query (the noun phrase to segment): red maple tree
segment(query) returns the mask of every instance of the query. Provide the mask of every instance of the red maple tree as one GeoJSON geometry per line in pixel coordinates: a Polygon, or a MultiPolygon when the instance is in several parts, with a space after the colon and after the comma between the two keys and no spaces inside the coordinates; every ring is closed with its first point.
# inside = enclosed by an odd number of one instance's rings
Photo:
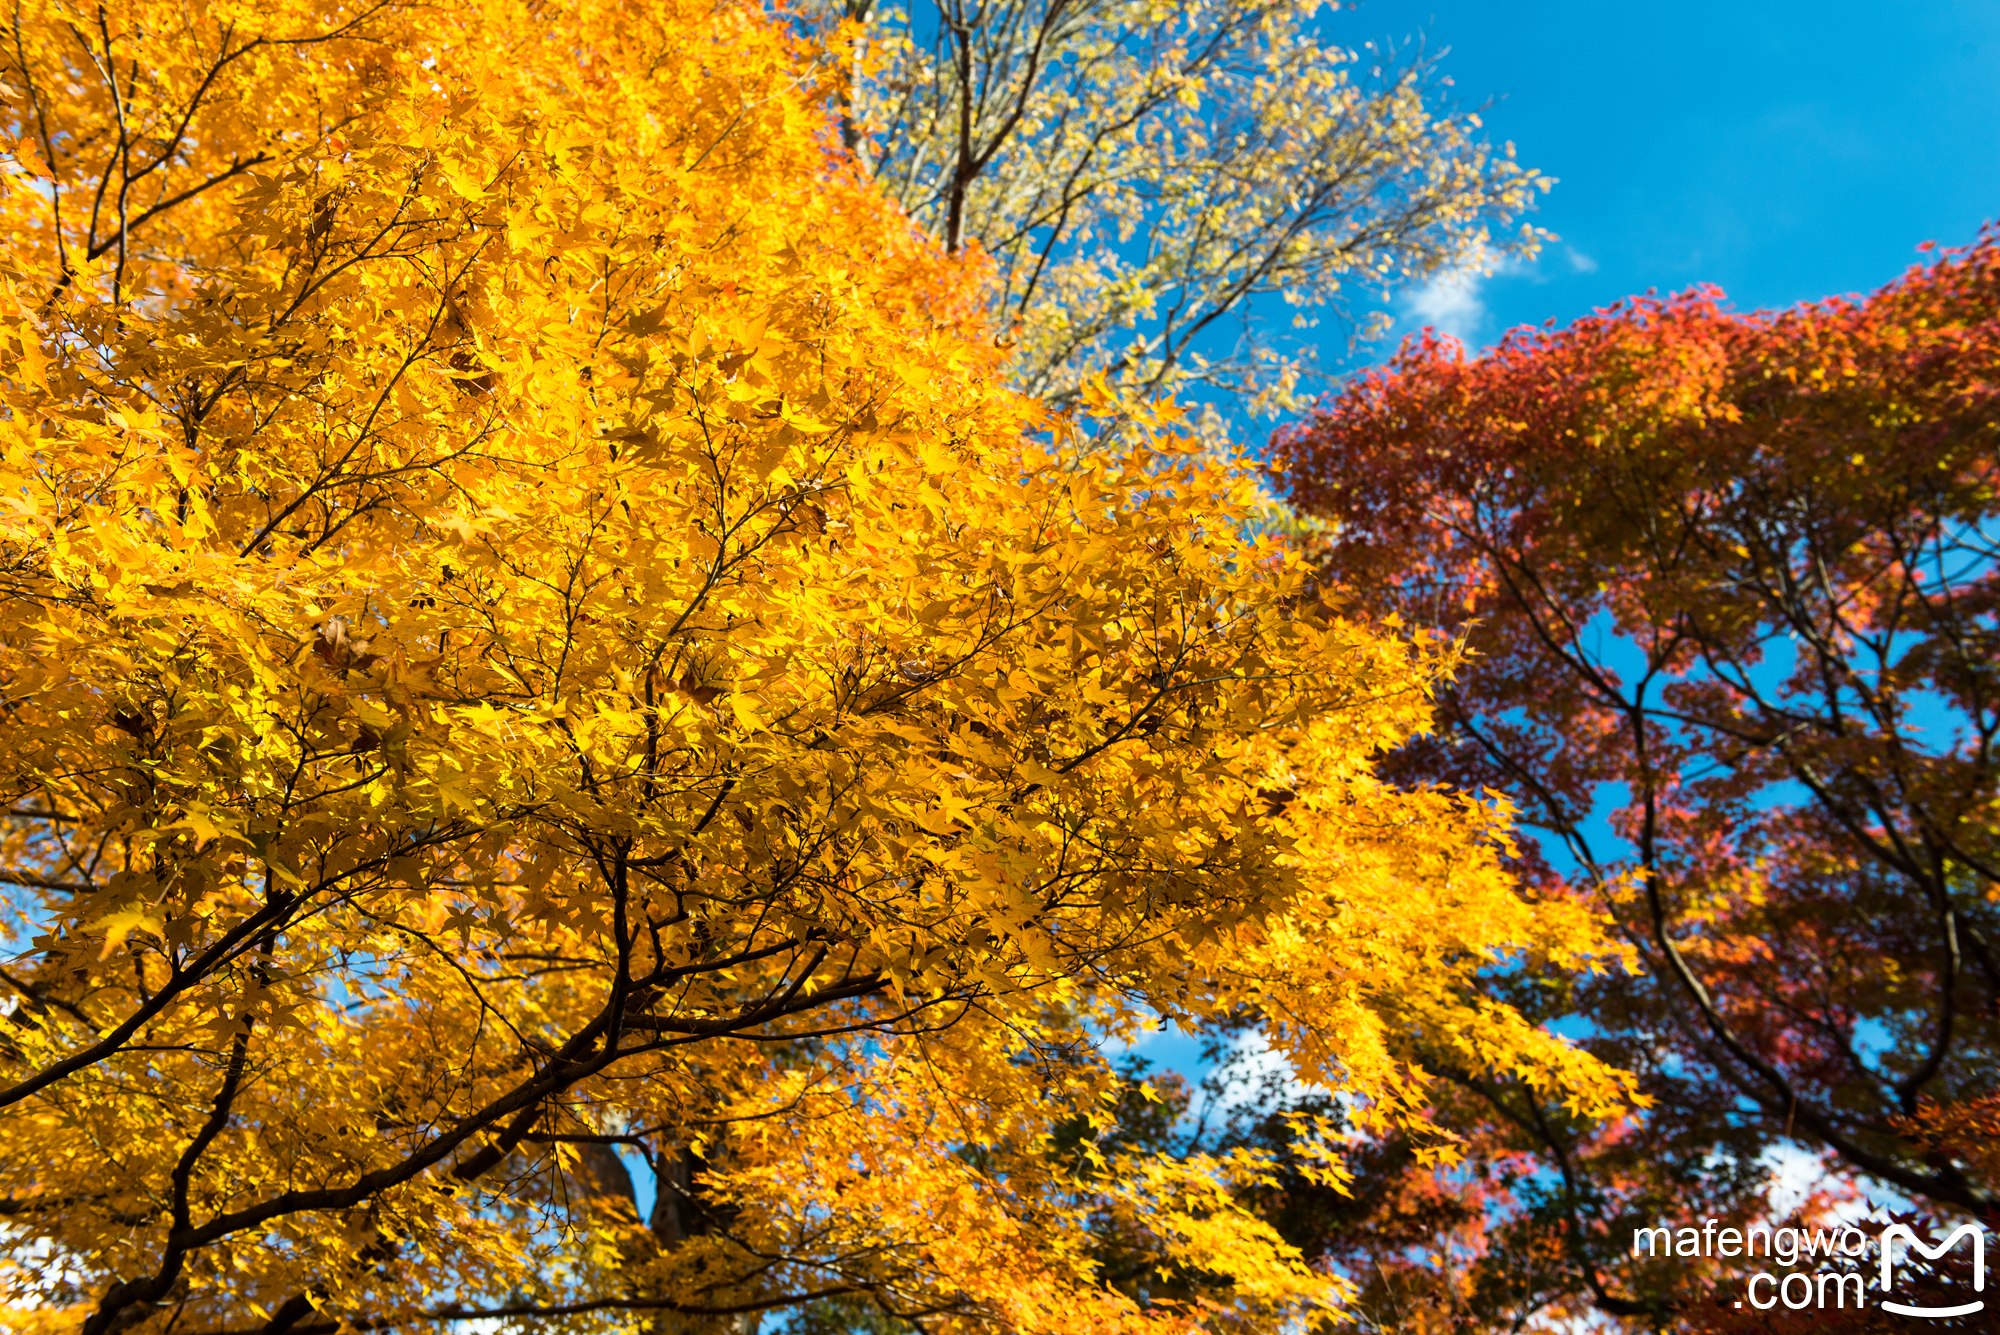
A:
{"type": "Polygon", "coordinates": [[[1787,1147],[1824,1157],[1831,1191],[1888,1188],[1927,1210],[1994,1217],[2000,1182],[1985,1125],[2000,1066],[2000,428],[2000,228],[1971,247],[1936,254],[1875,295],[1750,314],[1731,312],[1716,289],[1632,299],[1563,328],[1520,329],[1480,357],[1428,332],[1274,441],[1270,466],[1295,508],[1324,522],[1318,551],[1328,577],[1366,612],[1463,635],[1472,655],[1440,699],[1441,729],[1395,757],[1403,779],[1505,791],[1540,841],[1523,841],[1520,869],[1542,894],[1588,896],[1612,915],[1642,964],[1638,974],[1559,986],[1503,970],[1490,986],[1550,1021],[1569,1017],[1586,1044],[1642,1075],[1654,1107],[1615,1128],[1582,1125],[1527,1085],[1462,1076],[1445,1095],[1481,1132],[1542,1165],[1532,1215],[1560,1245],[1572,1291],[1614,1316],[1694,1321],[1700,1275],[1642,1273],[1626,1253],[1632,1225],[1764,1212],[1770,1151],[1787,1147]]]}

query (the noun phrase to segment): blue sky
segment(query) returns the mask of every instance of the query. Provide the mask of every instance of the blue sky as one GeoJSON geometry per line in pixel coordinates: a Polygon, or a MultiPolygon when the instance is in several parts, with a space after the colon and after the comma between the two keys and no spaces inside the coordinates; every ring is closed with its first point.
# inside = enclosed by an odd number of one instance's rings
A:
{"type": "MultiPolygon", "coordinates": [[[[1532,220],[1561,236],[1531,265],[1471,283],[1440,283],[1401,302],[1404,328],[1432,321],[1483,346],[1515,324],[1570,320],[1628,294],[1716,282],[1739,308],[1767,307],[1879,287],[1914,261],[1918,242],[1969,243],[1984,220],[2000,217],[2000,0],[1898,0],[1887,4],[1682,0],[1672,4],[1580,3],[1575,0],[1365,0],[1321,19],[1326,37],[1355,48],[1370,40],[1448,49],[1440,65],[1462,107],[1494,101],[1484,116],[1494,141],[1513,140],[1521,162],[1560,179],[1532,220]]],[[[1390,345],[1374,345],[1361,360],[1377,360],[1390,345]]]]}
{"type": "MultiPolygon", "coordinates": [[[[1890,3],[1681,0],[1664,5],[1563,0],[1362,0],[1320,17],[1323,37],[1350,47],[1425,44],[1461,107],[1481,107],[1492,141],[1513,141],[1520,161],[1559,181],[1530,220],[1560,235],[1535,261],[1482,278],[1445,278],[1398,299],[1399,335],[1430,322],[1479,348],[1515,325],[1570,321],[1628,295],[1715,283],[1739,309],[1767,308],[1881,287],[1918,259],[1917,243],[1965,244],[2000,213],[2000,0],[1894,0],[1890,3]]],[[[1196,1043],[1171,1031],[1144,1036],[1137,1049],[1160,1065],[1197,1071],[1196,1043]]],[[[1395,339],[1360,348],[1353,366],[1379,360],[1394,349],[1395,339]]],[[[1601,816],[1590,824],[1608,852],[1616,844],[1601,816]]],[[[1246,435],[1255,442],[1271,429],[1257,422],[1246,435]]]]}

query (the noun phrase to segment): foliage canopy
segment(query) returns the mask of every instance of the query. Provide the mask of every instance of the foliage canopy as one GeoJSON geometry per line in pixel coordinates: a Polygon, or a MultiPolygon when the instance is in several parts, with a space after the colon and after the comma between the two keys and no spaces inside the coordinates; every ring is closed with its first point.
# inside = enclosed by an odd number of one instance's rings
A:
{"type": "Polygon", "coordinates": [[[1256,1012],[1305,1076],[1345,1091],[1358,1118],[1425,1131],[1417,1036],[1478,1069],[1519,1074],[1586,1114],[1617,1103],[1621,1079],[1471,986],[1504,953],[1567,968],[1609,957],[1595,918],[1572,901],[1524,899],[1501,869],[1502,808],[1376,780],[1370,758],[1423,728],[1446,646],[1368,632],[1311,598],[1297,557],[1246,535],[1251,479],[1164,435],[1145,470],[1069,450],[1073,425],[1000,388],[973,261],[941,252],[841,162],[808,53],[752,6],[501,0],[441,4],[22,0],[5,31],[0,281],[0,782],[8,799],[0,868],[16,909],[0,1070],[0,1280],[13,1330],[90,1332],[378,1329],[484,1315],[498,1328],[699,1329],[839,1295],[941,1331],[1292,1330],[1331,1311],[1343,1289],[1241,1205],[1269,1161],[1250,1151],[1184,1161],[1075,1139],[1123,1095],[1095,1040],[1148,1022],[1256,1012]],[[1138,1279],[1114,1284],[1090,1248],[1108,1227],[1147,1259],[1138,1279]]]}
{"type": "Polygon", "coordinates": [[[1997,1205],[1990,1135],[2000,1021],[2000,473],[2000,236],[1936,257],[1874,295],[1755,315],[1727,312],[1714,290],[1634,300],[1560,330],[1520,330],[1484,357],[1427,337],[1278,440],[1276,456],[1294,502],[1330,523],[1322,560],[1369,611],[1467,638],[1474,655],[1439,698],[1446,728],[1403,749],[1393,773],[1510,793],[1561,856],[1522,864],[1541,883],[1599,895],[1646,968],[1549,991],[1507,981],[1493,992],[1540,1016],[1581,1013],[1600,1031],[1586,1046],[1640,1076],[1654,1110],[1605,1130],[1556,1114],[1532,1088],[1460,1071],[1464,1116],[1485,1115],[1511,1149],[1560,1172],[1563,1188],[1545,1201],[1551,1286],[1650,1322],[1687,1300],[1696,1273],[1647,1273],[1619,1254],[1635,1222],[1761,1211],[1767,1150],[1804,1141],[1850,1181],[1870,1178],[1933,1208],[1989,1214],[1997,1205]]]}
{"type": "Polygon", "coordinates": [[[1096,367],[1138,391],[1214,394],[1258,416],[1304,407],[1301,380],[1315,375],[1314,354],[1264,330],[1269,315],[1252,308],[1278,297],[1307,329],[1324,313],[1357,321],[1357,300],[1445,269],[1488,264],[1491,250],[1532,252],[1542,234],[1528,226],[1504,241],[1494,235],[1551,183],[1480,140],[1478,114],[1445,107],[1445,85],[1428,59],[1369,48],[1365,57],[1327,39],[1334,7],[1315,0],[977,0],[843,0],[814,11],[842,22],[842,136],[867,172],[951,250],[975,241],[996,266],[988,301],[1009,342],[1014,383],[1053,402],[1073,403],[1096,367]]]}

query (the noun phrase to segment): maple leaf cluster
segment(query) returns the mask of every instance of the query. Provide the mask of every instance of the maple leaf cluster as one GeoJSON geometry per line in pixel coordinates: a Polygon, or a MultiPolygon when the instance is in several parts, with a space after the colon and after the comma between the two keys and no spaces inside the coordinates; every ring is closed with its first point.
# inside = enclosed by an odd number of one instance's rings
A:
{"type": "Polygon", "coordinates": [[[1503,1156],[1525,1156],[1527,1194],[1504,1214],[1520,1235],[1484,1263],[1495,1275],[1541,1267],[1543,1292],[1489,1305],[1479,1320],[1500,1325],[1537,1310],[1596,1311],[1643,1326],[1712,1324],[1702,1296],[1716,1265],[1654,1266],[1629,1254],[1634,1227],[1770,1215],[1770,1154],[1791,1154],[1823,1172],[1804,1215],[1869,1192],[1940,1217],[1999,1219],[2000,1189],[1990,1142],[2000,1036],[2000,489],[2000,231],[1934,256],[1874,296],[1738,314],[1713,290],[1629,301],[1563,328],[1519,330],[1481,357],[1427,335],[1275,441],[1273,466],[1300,510],[1321,520],[1320,568],[1350,591],[1355,614],[1462,638],[1470,654],[1438,696],[1441,728],[1402,747],[1388,774],[1510,794],[1538,839],[1521,843],[1515,866],[1542,895],[1588,902],[1612,914],[1643,969],[1566,981],[1505,969],[1487,979],[1488,994],[1539,1020],[1587,1024],[1584,1048],[1637,1075],[1652,1107],[1604,1126],[1572,1119],[1527,1081],[1431,1063],[1455,1091],[1438,1113],[1503,1156]]]}

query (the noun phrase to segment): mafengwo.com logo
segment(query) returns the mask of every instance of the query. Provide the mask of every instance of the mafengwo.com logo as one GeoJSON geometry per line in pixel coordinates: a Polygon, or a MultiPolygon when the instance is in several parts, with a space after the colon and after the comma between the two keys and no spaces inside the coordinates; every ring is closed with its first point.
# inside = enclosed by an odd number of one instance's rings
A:
{"type": "Polygon", "coordinates": [[[1875,1252],[1879,1268],[1876,1303],[1881,1310],[1910,1317],[1940,1319],[1971,1315],[1985,1309],[1983,1297],[1944,1305],[1907,1303],[1896,1296],[1899,1260],[1906,1264],[1912,1251],[1930,1261],[1942,1261],[1963,1241],[1970,1241],[1973,1293],[1984,1292],[1984,1230],[1976,1223],[1963,1224],[1933,1246],[1904,1224],[1888,1224],[1875,1236],[1854,1226],[1811,1229],[1757,1225],[1747,1229],[1719,1228],[1712,1217],[1701,1228],[1664,1226],[1634,1231],[1633,1255],[1743,1259],[1768,1258],[1787,1269],[1782,1276],[1763,1269],[1749,1276],[1744,1299],[1734,1304],[1766,1311],[1781,1305],[1789,1310],[1866,1308],[1869,1297],[1861,1268],[1801,1271],[1792,1267],[1835,1258],[1855,1263],[1875,1252]]]}

